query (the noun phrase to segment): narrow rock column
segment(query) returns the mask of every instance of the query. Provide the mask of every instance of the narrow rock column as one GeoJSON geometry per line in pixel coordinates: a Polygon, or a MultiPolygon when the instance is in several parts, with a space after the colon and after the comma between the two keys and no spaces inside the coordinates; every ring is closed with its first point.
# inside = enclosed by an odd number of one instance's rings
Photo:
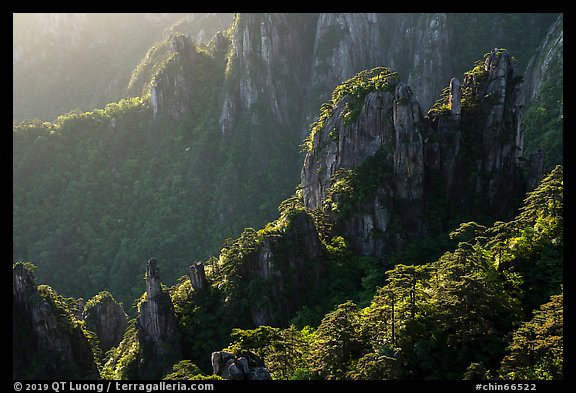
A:
{"type": "Polygon", "coordinates": [[[423,142],[420,132],[418,128],[423,118],[418,104],[413,98],[413,94],[410,88],[402,82],[397,84],[395,92],[395,99],[393,105],[393,121],[396,138],[396,147],[394,153],[394,172],[396,183],[396,190],[400,198],[406,200],[415,200],[422,197],[423,193],[423,175],[424,171],[423,160],[423,142]]]}
{"type": "Polygon", "coordinates": [[[191,284],[195,291],[199,293],[206,289],[208,284],[206,278],[204,266],[203,262],[199,261],[192,264],[189,268],[189,273],[188,275],[190,279],[191,284]]]}
{"type": "Polygon", "coordinates": [[[137,319],[136,327],[141,348],[140,373],[148,378],[155,379],[162,377],[171,367],[175,363],[182,359],[180,337],[173,305],[169,293],[162,289],[158,265],[156,259],[149,259],[147,266],[147,274],[146,289],[147,299],[140,304],[140,313],[137,319]]]}
{"type": "Polygon", "coordinates": [[[452,117],[457,120],[461,119],[460,118],[461,112],[461,84],[459,80],[453,77],[450,82],[450,90],[449,103],[452,117]]]}

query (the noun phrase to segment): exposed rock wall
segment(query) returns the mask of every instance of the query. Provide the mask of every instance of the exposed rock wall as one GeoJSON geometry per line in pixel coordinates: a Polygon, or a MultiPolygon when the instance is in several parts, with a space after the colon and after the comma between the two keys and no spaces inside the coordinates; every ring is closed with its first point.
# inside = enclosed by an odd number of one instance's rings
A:
{"type": "Polygon", "coordinates": [[[277,124],[268,131],[278,133],[298,124],[299,113],[295,99],[304,96],[307,84],[304,77],[311,54],[308,47],[310,42],[309,33],[314,27],[315,14],[241,14],[236,16],[233,43],[227,67],[226,82],[226,90],[219,122],[222,134],[227,134],[233,131],[242,119],[249,119],[252,125],[277,124]]]}
{"type": "Polygon", "coordinates": [[[272,380],[271,375],[260,358],[255,354],[248,352],[238,355],[225,351],[219,351],[217,352],[213,352],[211,358],[214,374],[220,376],[225,380],[272,380]]]}
{"type": "Polygon", "coordinates": [[[248,235],[244,233],[239,241],[242,246],[242,252],[221,258],[216,268],[226,272],[218,280],[220,289],[227,295],[224,301],[226,323],[251,327],[263,325],[286,326],[294,314],[305,302],[314,286],[326,270],[324,250],[311,217],[305,212],[301,211],[293,214],[279,229],[264,234],[253,231],[248,235]]]}
{"type": "Polygon", "coordinates": [[[356,201],[347,215],[335,218],[336,226],[352,243],[358,254],[380,257],[387,253],[400,250],[411,240],[418,239],[440,229],[446,231],[456,218],[477,216],[484,219],[507,218],[516,210],[527,185],[521,171],[523,140],[521,83],[515,72],[514,62],[507,51],[495,49],[487,56],[483,65],[467,75],[462,84],[456,79],[451,79],[445,103],[446,110],[433,109],[425,117],[410,87],[397,80],[390,80],[392,90],[369,92],[361,103],[355,121],[347,122],[343,113],[350,110],[351,97],[343,97],[331,113],[322,129],[314,134],[311,149],[306,156],[301,176],[305,206],[309,208],[320,207],[338,178],[339,170],[356,170],[371,157],[377,157],[378,171],[388,173],[387,180],[372,188],[371,194],[356,201]],[[442,224],[432,223],[438,219],[442,224]]]}
{"type": "Polygon", "coordinates": [[[139,374],[148,378],[159,378],[171,369],[172,365],[182,359],[180,343],[180,336],[172,302],[169,293],[162,288],[158,265],[156,259],[149,259],[147,266],[146,299],[140,305],[140,311],[136,325],[138,337],[141,347],[141,357],[139,374]]]}
{"type": "Polygon", "coordinates": [[[13,269],[13,379],[94,379],[99,377],[91,347],[80,326],[74,323],[72,315],[66,315],[41,295],[37,288],[33,275],[22,263],[17,263],[13,269]]]}
{"type": "Polygon", "coordinates": [[[102,351],[105,352],[118,345],[121,341],[128,324],[128,318],[122,306],[114,300],[111,294],[106,293],[102,296],[97,298],[92,306],[84,310],[83,315],[83,319],[85,320],[87,329],[93,331],[98,337],[102,351]]]}
{"type": "Polygon", "coordinates": [[[536,101],[540,98],[542,84],[549,78],[553,78],[557,76],[549,72],[551,66],[556,66],[563,67],[563,15],[560,15],[549,31],[541,45],[536,51],[536,54],[530,61],[525,72],[523,89],[526,105],[530,104],[536,101]]]}
{"type": "Polygon", "coordinates": [[[207,289],[208,283],[206,277],[204,266],[203,262],[200,261],[193,264],[189,267],[189,271],[188,275],[192,286],[196,292],[201,292],[207,289]]]}

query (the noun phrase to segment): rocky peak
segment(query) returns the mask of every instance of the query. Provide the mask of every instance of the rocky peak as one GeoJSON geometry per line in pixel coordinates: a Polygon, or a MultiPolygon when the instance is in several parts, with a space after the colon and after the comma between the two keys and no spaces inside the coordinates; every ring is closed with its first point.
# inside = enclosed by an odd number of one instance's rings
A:
{"type": "Polygon", "coordinates": [[[33,274],[21,263],[17,263],[13,268],[13,378],[18,379],[26,378],[37,379],[93,379],[99,377],[93,354],[92,349],[80,326],[68,309],[63,308],[62,301],[49,287],[43,286],[41,292],[35,282],[33,274]]]}
{"type": "Polygon", "coordinates": [[[152,377],[161,377],[165,371],[169,370],[173,364],[182,359],[180,344],[180,336],[172,302],[169,293],[162,288],[159,269],[156,259],[152,258],[148,261],[147,268],[146,293],[146,299],[140,303],[140,312],[136,324],[138,339],[142,348],[140,365],[141,375],[152,377]]]}
{"type": "Polygon", "coordinates": [[[158,264],[157,263],[157,259],[153,258],[148,261],[147,265],[146,278],[146,291],[148,299],[153,299],[157,297],[162,292],[160,276],[158,264]]]}
{"type": "Polygon", "coordinates": [[[202,261],[198,261],[190,266],[188,275],[190,280],[191,284],[195,291],[199,293],[203,291],[207,288],[208,284],[205,273],[204,264],[202,261]]]}
{"type": "Polygon", "coordinates": [[[178,119],[189,110],[190,103],[193,97],[193,85],[192,78],[197,56],[196,50],[190,38],[182,34],[175,34],[169,39],[171,52],[165,65],[157,72],[152,81],[150,87],[150,103],[154,116],[160,112],[169,114],[173,118],[178,119]]]}
{"type": "MultiPolygon", "coordinates": [[[[492,207],[496,207],[506,195],[513,194],[513,189],[518,189],[521,178],[520,169],[524,143],[524,129],[522,121],[523,104],[523,98],[521,93],[522,79],[515,74],[515,63],[507,50],[494,48],[484,59],[484,71],[474,75],[468,74],[461,89],[470,89],[476,101],[484,103],[479,106],[484,109],[480,115],[485,118],[479,127],[475,131],[481,135],[481,154],[477,157],[477,171],[491,175],[477,178],[475,186],[476,192],[484,193],[488,198],[488,204],[492,207]]],[[[506,206],[505,210],[510,210],[510,206],[506,206]]]]}
{"type": "Polygon", "coordinates": [[[28,298],[34,294],[36,290],[36,286],[34,278],[32,272],[26,268],[24,264],[18,262],[13,268],[13,294],[14,302],[20,306],[21,304],[26,312],[29,305],[27,302],[28,298]]]}
{"type": "Polygon", "coordinates": [[[402,199],[409,200],[421,199],[423,191],[422,187],[423,183],[424,169],[422,132],[423,122],[424,119],[418,103],[413,96],[412,90],[405,83],[399,82],[396,86],[393,104],[393,127],[395,131],[395,139],[396,143],[394,151],[394,173],[396,181],[397,196],[402,199]]]}
{"type": "Polygon", "coordinates": [[[519,204],[526,185],[521,172],[523,139],[521,85],[520,78],[515,75],[515,62],[505,49],[495,49],[466,76],[462,84],[454,77],[443,93],[443,98],[424,116],[411,88],[396,77],[391,79],[392,71],[379,69],[363,72],[345,82],[334,91],[332,101],[324,105],[318,122],[313,125],[301,175],[304,203],[307,208],[320,208],[329,197],[331,203],[347,200],[350,205],[334,217],[335,227],[351,241],[355,251],[361,255],[379,256],[390,251],[401,250],[409,240],[423,237],[449,226],[453,215],[462,215],[507,218],[519,204]],[[378,174],[381,182],[358,183],[361,171],[378,174]],[[427,211],[443,205],[442,221],[431,223],[427,211]],[[341,185],[354,179],[356,183],[347,188],[341,185]],[[375,82],[383,78],[389,80],[385,86],[375,82]],[[469,203],[471,197],[477,201],[476,207],[469,203]]]}
{"type": "Polygon", "coordinates": [[[84,308],[83,315],[83,319],[85,320],[87,329],[93,331],[98,337],[102,351],[105,352],[118,345],[121,341],[128,324],[127,316],[122,306],[116,302],[110,293],[105,291],[101,293],[89,300],[84,308]]]}

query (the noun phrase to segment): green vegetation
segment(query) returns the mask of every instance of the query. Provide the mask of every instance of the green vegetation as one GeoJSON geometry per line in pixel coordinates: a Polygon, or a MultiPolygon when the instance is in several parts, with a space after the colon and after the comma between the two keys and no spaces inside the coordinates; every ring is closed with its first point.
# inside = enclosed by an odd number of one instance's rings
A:
{"type": "Polygon", "coordinates": [[[115,302],[115,300],[112,294],[108,291],[101,291],[96,295],[88,300],[84,306],[84,313],[87,313],[94,307],[107,299],[109,299],[115,302]]]}
{"type": "Polygon", "coordinates": [[[106,360],[99,375],[104,379],[112,379],[117,380],[138,379],[138,358],[140,351],[140,344],[137,338],[136,327],[135,328],[136,319],[131,319],[129,323],[122,340],[118,346],[111,349],[106,355],[106,360]]]}
{"type": "MultiPolygon", "coordinates": [[[[191,258],[202,259],[216,252],[223,238],[238,234],[245,224],[258,224],[270,219],[269,207],[254,211],[252,201],[262,204],[269,194],[260,189],[247,190],[245,197],[237,188],[240,180],[252,176],[249,168],[237,174],[239,157],[225,158],[234,142],[222,143],[218,124],[219,106],[222,96],[225,53],[214,48],[213,52],[204,49],[195,52],[194,70],[182,68],[176,60],[166,65],[163,72],[172,77],[180,75],[202,100],[192,100],[176,122],[169,112],[152,115],[148,97],[136,97],[109,104],[104,108],[88,112],[75,112],[60,116],[55,122],[27,121],[13,126],[13,251],[15,260],[30,260],[40,266],[37,273],[39,282],[46,282],[68,296],[91,297],[105,287],[121,302],[129,304],[142,293],[141,264],[152,256],[171,263],[163,267],[163,281],[174,282],[190,263],[191,258]],[[234,217],[234,204],[225,205],[214,195],[231,196],[245,204],[245,214],[234,217]]],[[[281,172],[279,160],[267,176],[281,172]]],[[[253,176],[263,176],[260,171],[253,176]]]]}
{"type": "Polygon", "coordinates": [[[506,47],[519,58],[519,71],[523,72],[534,50],[540,43],[550,26],[559,15],[552,13],[531,14],[527,13],[447,13],[447,20],[453,31],[451,46],[452,50],[450,59],[453,75],[460,75],[467,70],[468,66],[479,53],[487,52],[496,47],[506,47]]]}
{"type": "Polygon", "coordinates": [[[556,59],[549,66],[549,72],[550,76],[542,82],[539,100],[529,107],[526,112],[524,120],[525,128],[525,138],[526,142],[525,153],[527,156],[539,149],[544,152],[545,164],[545,170],[550,171],[556,165],[563,163],[563,68],[556,59]]]}
{"type": "Polygon", "coordinates": [[[300,332],[293,326],[284,329],[261,326],[253,330],[233,330],[230,350],[248,350],[260,354],[277,379],[460,379],[467,378],[562,379],[562,290],[561,253],[550,258],[550,248],[558,252],[562,249],[562,169],[558,166],[526,200],[526,204],[514,220],[487,227],[473,222],[465,223],[451,233],[451,237],[460,241],[456,250],[443,254],[437,261],[416,265],[398,265],[386,272],[386,281],[367,307],[360,308],[351,301],[344,302],[326,314],[316,329],[305,326],[300,332]],[[537,307],[527,294],[539,293],[543,304],[530,321],[525,318],[537,307]],[[536,271],[546,284],[534,290],[530,283],[536,271]],[[533,232],[537,232],[539,241],[534,241],[533,232]],[[527,249],[517,244],[531,244],[527,249]],[[550,292],[552,301],[546,304],[550,292]],[[540,264],[544,258],[549,265],[540,264]]]}
{"type": "Polygon", "coordinates": [[[500,365],[499,374],[505,379],[538,380],[563,379],[563,292],[558,295],[551,296],[550,302],[543,304],[538,310],[534,311],[534,317],[529,321],[525,322],[515,331],[511,342],[507,349],[507,354],[500,365]]]}
{"type": "MultiPolygon", "coordinates": [[[[132,75],[131,88],[141,96],[118,101],[91,112],[72,111],[51,123],[39,121],[16,123],[13,128],[13,187],[14,257],[38,264],[38,277],[68,296],[96,296],[86,303],[86,311],[112,293],[126,305],[136,299],[130,315],[138,314],[143,299],[142,263],[151,256],[168,263],[162,265],[163,288],[168,289],[178,324],[182,360],[162,372],[164,379],[220,379],[211,373],[210,353],[222,348],[238,354],[248,350],[261,357],[275,379],[472,379],[477,378],[562,379],[563,167],[557,166],[528,197],[515,219],[493,222],[482,197],[465,199],[476,180],[491,174],[471,171],[482,150],[481,130],[489,97],[478,96],[487,74],[481,61],[466,74],[462,100],[462,132],[463,180],[451,207],[443,193],[442,172],[432,172],[426,180],[430,193],[423,212],[414,212],[383,189],[394,175],[385,147],[354,169],[338,171],[322,207],[312,210],[305,208],[301,189],[279,204],[279,218],[264,225],[296,177],[296,169],[285,166],[297,157],[296,147],[282,138],[289,132],[246,117],[235,119],[234,132],[223,139],[218,118],[228,82],[247,76],[232,62],[233,47],[192,46],[193,68],[180,60],[167,41],[155,46],[132,75]],[[372,236],[402,236],[414,228],[405,225],[413,214],[429,217],[429,235],[409,243],[399,252],[391,247],[377,257],[360,256],[343,228],[346,218],[363,213],[376,198],[396,204],[395,208],[404,215],[390,219],[388,234],[372,229],[372,236]],[[165,79],[185,93],[167,97],[169,110],[154,112],[149,104],[151,83],[165,79]],[[204,260],[208,287],[197,291],[182,273],[195,260],[204,260]]],[[[102,355],[96,336],[78,318],[77,299],[61,297],[48,285],[39,285],[40,296],[56,310],[62,331],[80,333],[89,339],[102,379],[142,379],[140,364],[147,345],[139,341],[135,318],[131,319],[121,344],[102,355]]],[[[311,153],[321,131],[337,144],[340,129],[327,127],[336,114],[346,126],[357,119],[366,95],[375,91],[393,92],[399,76],[390,69],[380,67],[362,72],[337,87],[312,126],[303,148],[311,153]]],[[[530,128],[544,128],[549,150],[558,150],[557,131],[562,119],[562,100],[552,94],[559,86],[546,84],[541,108],[528,116],[530,128]],[[560,105],[550,116],[551,102],[560,105]]],[[[449,112],[446,89],[431,111],[442,117],[449,112]]],[[[256,100],[251,109],[268,120],[267,104],[256,100]]],[[[39,354],[28,371],[31,377],[46,359],[39,354]]],[[[233,28],[246,21],[237,15],[233,28]]]]}
{"type": "MultiPolygon", "coordinates": [[[[344,121],[343,125],[354,121],[357,117],[361,109],[361,106],[367,93],[377,91],[387,91],[393,93],[398,80],[398,74],[394,71],[388,68],[382,67],[377,67],[372,69],[359,72],[353,77],[339,85],[335,89],[332,93],[330,101],[321,105],[318,118],[310,127],[310,133],[306,138],[302,147],[307,151],[312,151],[315,135],[321,130],[325,129],[326,123],[333,115],[341,100],[346,99],[345,109],[339,115],[344,121]]],[[[337,133],[336,129],[331,131],[337,133]]],[[[330,137],[334,139],[336,135],[330,137]]]]}

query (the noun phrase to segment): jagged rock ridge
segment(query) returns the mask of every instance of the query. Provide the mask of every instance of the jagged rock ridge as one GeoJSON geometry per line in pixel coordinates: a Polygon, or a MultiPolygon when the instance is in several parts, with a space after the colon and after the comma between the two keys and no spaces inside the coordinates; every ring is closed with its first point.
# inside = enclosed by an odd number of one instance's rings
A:
{"type": "Polygon", "coordinates": [[[95,299],[91,299],[84,308],[82,316],[86,323],[86,327],[97,335],[102,351],[105,352],[118,345],[121,341],[128,324],[128,318],[122,306],[118,304],[108,291],[98,295],[95,299]]]}
{"type": "MultiPolygon", "coordinates": [[[[446,206],[445,226],[456,216],[472,215],[482,208],[488,217],[510,217],[521,200],[525,184],[521,173],[523,138],[521,115],[522,105],[520,90],[521,82],[515,74],[513,60],[506,50],[494,50],[488,55],[483,63],[467,74],[463,84],[453,78],[443,99],[425,117],[409,86],[390,77],[388,91],[374,91],[367,94],[362,102],[356,104],[357,121],[347,122],[343,113],[349,111],[350,101],[345,98],[333,104],[332,111],[323,128],[315,133],[302,170],[303,203],[309,208],[317,208],[327,199],[342,170],[353,170],[378,152],[379,169],[389,174],[387,182],[378,185],[369,198],[357,202],[352,214],[336,219],[342,231],[355,245],[355,250],[362,255],[379,256],[391,250],[401,250],[409,240],[429,235],[433,229],[425,213],[433,204],[442,203],[446,206]],[[470,200],[482,201],[481,208],[472,206],[470,200]],[[394,224],[394,234],[390,229],[390,223],[394,224]]],[[[390,70],[379,70],[371,78],[381,78],[391,74],[390,70]]]]}
{"type": "Polygon", "coordinates": [[[36,285],[33,275],[22,263],[17,263],[13,268],[13,379],[94,379],[100,377],[94,359],[92,349],[80,326],[67,311],[59,308],[57,304],[58,300],[50,288],[44,286],[41,293],[36,285]]]}
{"type": "Polygon", "coordinates": [[[171,298],[167,291],[162,288],[160,278],[159,269],[156,259],[152,258],[148,261],[147,268],[146,291],[146,299],[140,305],[140,311],[136,325],[137,336],[141,346],[141,360],[139,366],[139,375],[146,378],[163,376],[172,365],[182,359],[180,348],[180,336],[171,298]]]}

